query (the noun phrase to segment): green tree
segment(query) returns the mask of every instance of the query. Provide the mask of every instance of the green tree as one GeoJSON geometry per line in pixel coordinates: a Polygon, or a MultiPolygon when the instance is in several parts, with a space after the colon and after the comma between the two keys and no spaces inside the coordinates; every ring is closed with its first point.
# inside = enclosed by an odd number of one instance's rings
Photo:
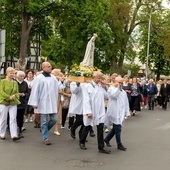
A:
{"type": "MultiPolygon", "coordinates": [[[[170,49],[169,40],[170,34],[169,29],[170,29],[169,25],[170,21],[169,16],[169,12],[168,10],[160,13],[157,9],[156,11],[152,11],[152,20],[150,36],[149,51],[148,65],[150,70],[155,74],[156,74],[157,79],[159,79],[161,74],[168,75],[170,74],[169,64],[170,62],[170,52],[169,47],[170,49]]],[[[140,59],[142,63],[146,63],[146,54],[148,42],[148,27],[145,25],[141,25],[141,29],[140,27],[142,33],[140,39],[141,52],[140,53],[140,59]]],[[[160,11],[162,11],[161,9],[160,7],[160,11]]]]}
{"type": "Polygon", "coordinates": [[[113,44],[112,49],[112,53],[110,58],[111,62],[111,70],[115,72],[122,72],[123,64],[125,59],[133,60],[136,55],[134,48],[136,40],[136,38],[134,32],[135,30],[140,24],[148,22],[148,21],[140,19],[140,12],[148,6],[151,2],[157,4],[154,6],[160,6],[158,5],[162,2],[159,0],[150,1],[146,0],[137,0],[133,1],[129,0],[110,0],[110,15],[107,21],[107,22],[109,26],[112,31],[112,40],[113,44]]]}
{"type": "Polygon", "coordinates": [[[93,1],[89,0],[85,1],[69,0],[63,0],[62,3],[70,7],[53,17],[52,19],[54,26],[54,35],[50,36],[48,41],[43,41],[43,52],[42,50],[43,55],[47,56],[51,59],[64,64],[70,66],[75,63],[80,63],[83,59],[86,47],[88,41],[95,32],[98,36],[95,43],[96,43],[95,57],[94,60],[96,66],[101,66],[102,61],[106,58],[105,50],[109,41],[111,41],[110,37],[111,33],[108,27],[105,22],[106,17],[107,18],[109,10],[109,4],[107,0],[103,0],[93,1]]]}
{"type": "Polygon", "coordinates": [[[37,33],[40,34],[41,38],[45,37],[50,33],[52,29],[50,29],[52,26],[49,18],[50,14],[59,9],[58,1],[42,0],[32,1],[34,0],[22,0],[18,2],[19,1],[11,0],[3,0],[1,4],[1,7],[2,21],[0,26],[5,28],[7,31],[7,55],[10,54],[10,56],[15,56],[19,57],[19,68],[24,69],[25,69],[26,63],[26,57],[30,50],[30,44],[35,42],[36,41],[35,37],[37,33]]]}

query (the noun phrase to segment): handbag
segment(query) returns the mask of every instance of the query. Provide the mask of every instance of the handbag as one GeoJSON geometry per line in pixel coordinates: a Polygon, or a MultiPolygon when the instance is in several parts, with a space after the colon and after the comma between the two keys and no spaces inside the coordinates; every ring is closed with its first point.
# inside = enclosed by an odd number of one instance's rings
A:
{"type": "Polygon", "coordinates": [[[4,103],[5,106],[9,106],[10,104],[10,102],[5,100],[4,103]]]}
{"type": "Polygon", "coordinates": [[[65,96],[63,101],[62,99],[61,102],[62,108],[69,108],[70,98],[66,97],[65,96]]]}

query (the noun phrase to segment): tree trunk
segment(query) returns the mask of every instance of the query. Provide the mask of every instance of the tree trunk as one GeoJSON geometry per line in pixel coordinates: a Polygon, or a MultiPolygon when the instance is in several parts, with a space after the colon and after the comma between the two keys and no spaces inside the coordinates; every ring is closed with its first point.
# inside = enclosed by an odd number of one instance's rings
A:
{"type": "Polygon", "coordinates": [[[111,74],[113,73],[117,73],[117,69],[118,71],[117,67],[117,63],[115,59],[114,58],[111,62],[111,66],[110,70],[111,74]]]}
{"type": "Polygon", "coordinates": [[[25,7],[26,1],[23,0],[22,3],[22,26],[21,35],[20,50],[20,54],[18,62],[18,68],[22,70],[26,70],[27,60],[28,44],[29,37],[30,31],[34,23],[34,18],[31,22],[30,19],[30,17],[28,13],[26,11],[25,7]]]}
{"type": "Polygon", "coordinates": [[[129,38],[129,36],[125,36],[127,37],[122,40],[122,45],[120,50],[121,52],[118,62],[119,73],[121,74],[123,69],[123,65],[125,53],[126,53],[127,45],[129,38]]]}

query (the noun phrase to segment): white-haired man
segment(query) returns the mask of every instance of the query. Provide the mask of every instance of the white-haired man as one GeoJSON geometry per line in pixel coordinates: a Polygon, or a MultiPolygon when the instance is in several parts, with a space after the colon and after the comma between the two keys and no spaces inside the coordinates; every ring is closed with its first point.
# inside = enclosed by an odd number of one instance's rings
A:
{"type": "Polygon", "coordinates": [[[113,137],[115,134],[118,149],[123,150],[123,151],[126,150],[121,141],[121,131],[123,122],[125,118],[130,116],[129,108],[129,104],[126,92],[122,89],[123,80],[124,79],[120,77],[116,77],[115,80],[114,86],[109,87],[108,92],[108,96],[109,98],[108,103],[106,116],[105,120],[108,125],[112,125],[113,127],[104,140],[107,146],[110,147],[111,147],[110,143],[109,142],[113,137]]]}
{"type": "Polygon", "coordinates": [[[104,149],[103,133],[104,119],[105,113],[105,109],[104,98],[107,98],[107,94],[105,90],[100,83],[101,83],[102,77],[102,73],[100,72],[94,72],[93,76],[93,80],[91,82],[84,86],[83,91],[83,116],[84,128],[83,128],[80,140],[80,148],[84,150],[86,150],[85,144],[88,133],[90,131],[91,127],[96,125],[97,127],[97,135],[98,145],[98,149],[100,153],[105,153],[107,154],[111,152],[109,151],[104,149]]]}

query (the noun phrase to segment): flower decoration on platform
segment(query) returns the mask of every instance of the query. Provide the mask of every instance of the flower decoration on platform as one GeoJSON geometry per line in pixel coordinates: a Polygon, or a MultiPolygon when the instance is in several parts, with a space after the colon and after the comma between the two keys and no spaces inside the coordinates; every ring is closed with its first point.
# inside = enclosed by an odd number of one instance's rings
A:
{"type": "Polygon", "coordinates": [[[83,66],[81,65],[74,64],[71,69],[69,73],[69,75],[76,76],[82,76],[91,78],[93,76],[93,72],[96,71],[102,71],[96,67],[83,66]]]}

